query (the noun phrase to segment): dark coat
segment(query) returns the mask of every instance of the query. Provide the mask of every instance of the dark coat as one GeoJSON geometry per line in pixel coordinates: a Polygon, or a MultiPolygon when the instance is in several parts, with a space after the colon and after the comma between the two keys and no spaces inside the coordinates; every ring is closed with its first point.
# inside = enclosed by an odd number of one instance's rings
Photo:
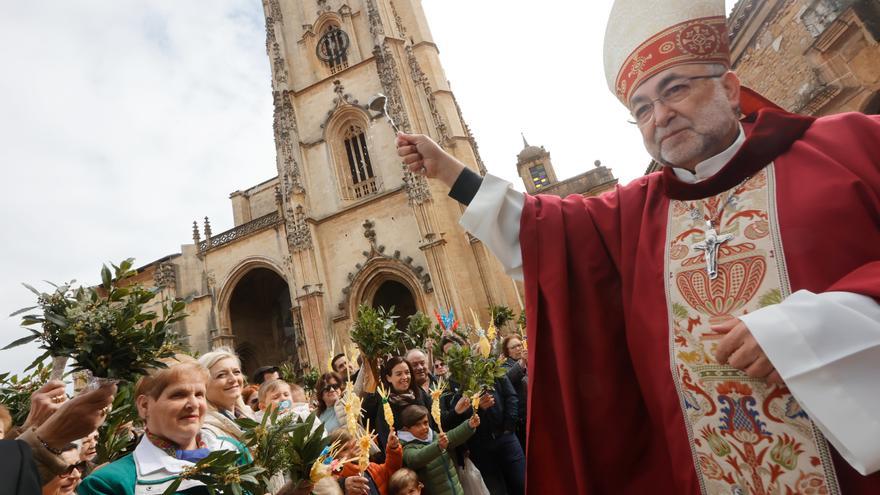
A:
{"type": "MultiPolygon", "coordinates": [[[[505,432],[515,432],[518,420],[518,400],[516,392],[507,376],[503,376],[495,381],[495,388],[491,392],[495,399],[495,405],[488,409],[479,411],[481,423],[475,434],[467,443],[468,447],[473,449],[492,441],[505,432]]],[[[473,412],[470,408],[463,414],[455,413],[454,406],[462,396],[460,388],[455,382],[449,381],[449,388],[450,392],[441,397],[441,403],[442,419],[444,430],[449,430],[468,420],[473,412]]]]}
{"type": "Polygon", "coordinates": [[[0,495],[40,495],[42,485],[40,477],[29,446],[23,442],[15,440],[0,440],[0,480],[0,495]]]}

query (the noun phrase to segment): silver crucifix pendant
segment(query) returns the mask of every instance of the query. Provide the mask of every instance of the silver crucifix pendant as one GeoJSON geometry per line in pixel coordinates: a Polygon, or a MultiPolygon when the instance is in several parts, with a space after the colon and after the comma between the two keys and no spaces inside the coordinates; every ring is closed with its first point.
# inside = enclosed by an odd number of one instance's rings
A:
{"type": "Polygon", "coordinates": [[[695,250],[704,251],[705,262],[708,275],[710,280],[717,278],[717,259],[718,249],[720,245],[733,239],[733,234],[718,235],[711,222],[707,222],[707,227],[704,240],[695,244],[692,246],[695,250]]]}

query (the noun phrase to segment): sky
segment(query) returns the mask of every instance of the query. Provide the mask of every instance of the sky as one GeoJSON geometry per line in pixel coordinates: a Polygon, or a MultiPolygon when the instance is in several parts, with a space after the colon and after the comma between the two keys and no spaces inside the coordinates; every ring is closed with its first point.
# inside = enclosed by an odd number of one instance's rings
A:
{"type": "MultiPolygon", "coordinates": [[[[33,303],[33,295],[20,284],[26,282],[48,291],[46,281],[97,284],[101,264],[134,257],[138,266],[180,251],[180,245],[192,242],[192,221],[209,215],[215,234],[233,227],[228,195],[276,175],[269,64],[265,51],[265,24],[260,0],[96,0],[27,2],[7,0],[0,3],[0,178],[4,187],[0,200],[0,346],[26,334],[8,314],[33,303]]],[[[560,180],[584,172],[600,159],[624,184],[642,174],[650,161],[635,127],[626,123],[628,114],[607,89],[602,65],[602,39],[611,1],[573,2],[569,0],[422,0],[447,77],[474,134],[488,170],[521,186],[515,167],[523,132],[529,143],[547,148],[560,180]]],[[[38,353],[34,345],[0,352],[0,372],[22,370],[38,353]]]]}

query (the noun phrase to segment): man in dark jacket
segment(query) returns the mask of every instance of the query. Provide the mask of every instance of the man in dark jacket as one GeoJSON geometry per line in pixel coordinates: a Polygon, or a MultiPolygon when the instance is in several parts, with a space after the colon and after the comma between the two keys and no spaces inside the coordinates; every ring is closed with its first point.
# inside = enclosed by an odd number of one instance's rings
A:
{"type": "MultiPolygon", "coordinates": [[[[496,380],[493,390],[485,392],[480,401],[479,409],[480,425],[474,435],[466,444],[470,452],[470,458],[480,471],[490,493],[495,494],[520,495],[524,493],[525,477],[525,455],[515,434],[518,414],[518,405],[517,394],[506,375],[496,380]]],[[[457,383],[450,381],[450,392],[441,398],[441,405],[444,429],[448,430],[467,420],[473,414],[468,400],[462,401],[462,393],[457,383]]]]}

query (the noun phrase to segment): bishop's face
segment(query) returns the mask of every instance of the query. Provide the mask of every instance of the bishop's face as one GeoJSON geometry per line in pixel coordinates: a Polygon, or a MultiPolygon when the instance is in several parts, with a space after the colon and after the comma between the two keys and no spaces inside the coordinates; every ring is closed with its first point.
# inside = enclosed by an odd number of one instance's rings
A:
{"type": "Polygon", "coordinates": [[[738,131],[739,82],[734,73],[720,71],[717,66],[705,64],[689,64],[670,68],[646,80],[631,96],[629,108],[634,114],[647,105],[653,105],[653,118],[638,125],[646,148],[653,158],[664,165],[684,168],[692,171],[697,164],[725,150],[736,138],[738,131]],[[685,91],[687,96],[679,101],[663,101],[665,96],[673,95],[678,91],[685,91]]]}

